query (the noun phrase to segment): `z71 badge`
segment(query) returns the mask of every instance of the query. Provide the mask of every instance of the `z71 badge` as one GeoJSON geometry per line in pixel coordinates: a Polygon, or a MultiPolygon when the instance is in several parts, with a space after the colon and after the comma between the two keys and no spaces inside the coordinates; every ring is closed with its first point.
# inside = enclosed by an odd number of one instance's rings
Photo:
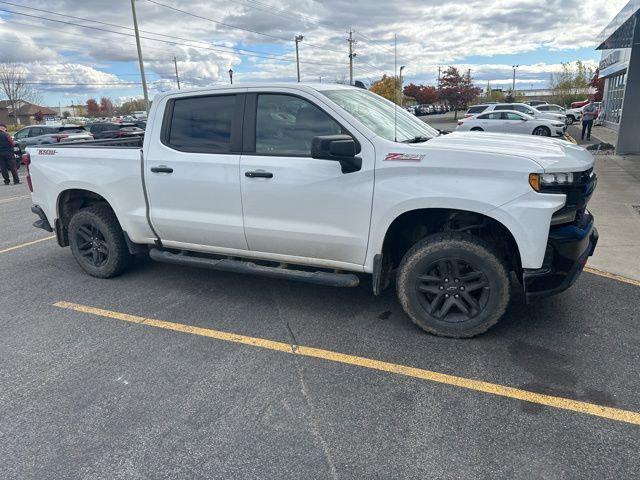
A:
{"type": "Polygon", "coordinates": [[[403,161],[420,162],[426,156],[422,154],[395,153],[390,153],[385,156],[385,161],[403,161]]]}

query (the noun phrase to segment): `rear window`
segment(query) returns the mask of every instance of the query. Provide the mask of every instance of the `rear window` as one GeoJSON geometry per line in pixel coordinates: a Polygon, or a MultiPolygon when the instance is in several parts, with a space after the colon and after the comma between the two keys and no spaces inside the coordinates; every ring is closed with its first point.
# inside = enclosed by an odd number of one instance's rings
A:
{"type": "Polygon", "coordinates": [[[75,125],[67,125],[58,128],[58,131],[86,131],[84,127],[83,126],[75,125]]]}
{"type": "Polygon", "coordinates": [[[214,96],[183,98],[174,100],[168,131],[165,135],[165,143],[177,150],[198,153],[226,153],[230,152],[232,122],[235,111],[236,95],[218,95],[214,96]]]}
{"type": "Polygon", "coordinates": [[[470,107],[467,112],[469,114],[476,114],[484,111],[487,107],[488,106],[472,106],[474,107],[470,107]]]}

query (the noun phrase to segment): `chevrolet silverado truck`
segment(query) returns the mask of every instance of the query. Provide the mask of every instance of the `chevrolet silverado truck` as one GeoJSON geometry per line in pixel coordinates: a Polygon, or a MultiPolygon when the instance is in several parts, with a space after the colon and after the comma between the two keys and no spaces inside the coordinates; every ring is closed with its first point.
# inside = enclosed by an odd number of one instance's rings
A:
{"type": "Polygon", "coordinates": [[[595,247],[598,235],[586,206],[596,186],[592,154],[568,141],[528,136],[458,132],[443,135],[394,104],[366,90],[342,85],[266,84],[175,91],[158,94],[153,102],[144,139],[100,140],[85,143],[29,148],[22,161],[28,166],[36,226],[54,232],[61,247],[68,246],[82,269],[94,277],[109,278],[125,272],[137,254],[147,254],[155,261],[353,288],[369,275],[375,296],[394,281],[399,301],[410,320],[429,333],[452,337],[471,337],[485,332],[505,314],[512,290],[512,273],[520,281],[527,301],[561,292],[573,284],[595,247]]]}

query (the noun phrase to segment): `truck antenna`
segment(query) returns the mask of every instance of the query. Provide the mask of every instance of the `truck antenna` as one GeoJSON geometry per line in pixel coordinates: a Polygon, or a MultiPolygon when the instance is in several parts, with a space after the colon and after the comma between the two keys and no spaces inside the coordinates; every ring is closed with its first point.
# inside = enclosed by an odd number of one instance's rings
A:
{"type": "Polygon", "coordinates": [[[398,91],[397,93],[398,88],[397,65],[397,34],[394,34],[394,88],[395,92],[394,111],[394,141],[397,142],[397,113],[398,91]]]}

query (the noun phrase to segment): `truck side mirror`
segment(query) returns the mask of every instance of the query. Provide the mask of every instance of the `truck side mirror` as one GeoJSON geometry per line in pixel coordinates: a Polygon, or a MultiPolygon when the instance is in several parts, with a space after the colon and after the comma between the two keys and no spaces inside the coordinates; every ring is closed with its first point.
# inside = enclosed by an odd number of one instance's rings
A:
{"type": "Polygon", "coordinates": [[[342,134],[338,135],[317,136],[312,139],[311,152],[311,157],[315,159],[320,159],[337,161],[341,164],[342,173],[352,173],[361,170],[362,166],[362,159],[356,156],[358,152],[357,144],[351,136],[342,134]]]}

